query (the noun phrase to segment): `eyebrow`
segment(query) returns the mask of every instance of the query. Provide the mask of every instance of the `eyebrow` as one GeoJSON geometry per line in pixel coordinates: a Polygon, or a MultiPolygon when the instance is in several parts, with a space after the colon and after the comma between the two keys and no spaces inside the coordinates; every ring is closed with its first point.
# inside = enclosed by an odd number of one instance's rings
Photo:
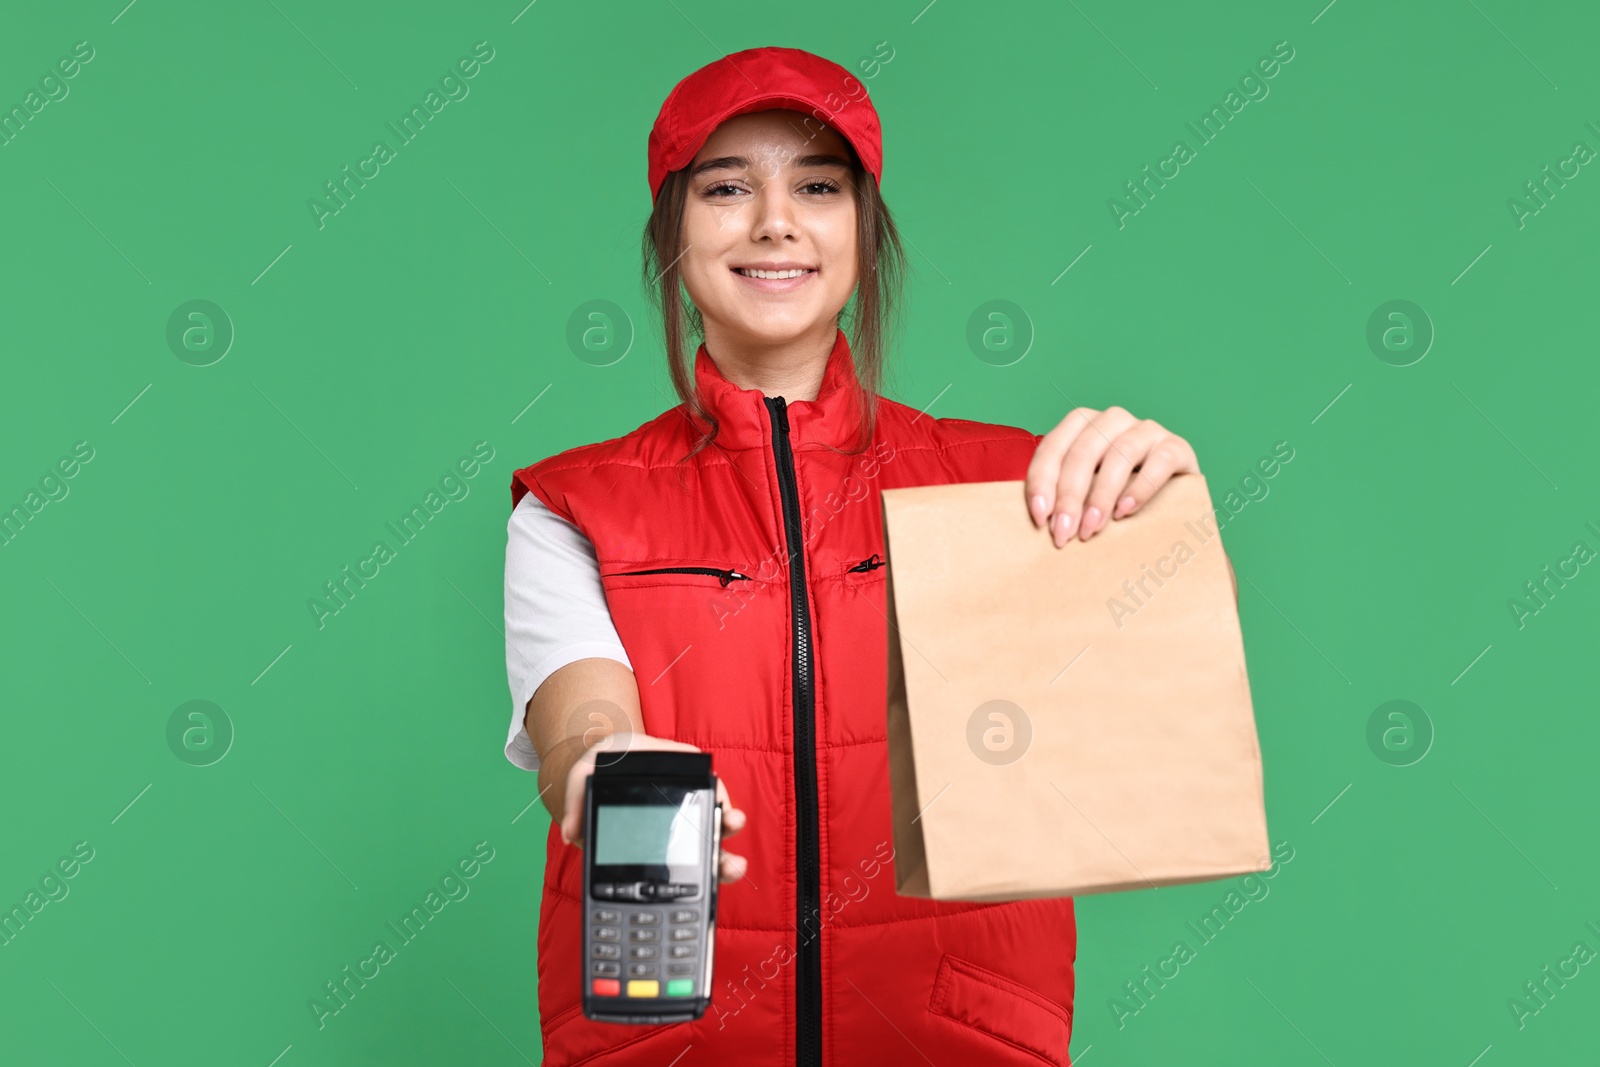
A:
{"type": "MultiPolygon", "coordinates": [[[[693,168],[689,177],[695,178],[709,171],[725,169],[745,169],[751,166],[750,160],[742,156],[723,156],[710,159],[693,168]]],[[[839,167],[847,170],[851,167],[849,161],[841,156],[828,154],[811,154],[797,157],[794,162],[797,167],[803,169],[822,167],[839,167]]]]}

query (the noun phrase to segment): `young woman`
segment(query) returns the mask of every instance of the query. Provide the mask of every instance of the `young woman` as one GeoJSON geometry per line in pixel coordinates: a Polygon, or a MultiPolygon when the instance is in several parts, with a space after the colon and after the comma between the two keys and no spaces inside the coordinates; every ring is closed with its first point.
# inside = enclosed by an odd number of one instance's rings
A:
{"type": "Polygon", "coordinates": [[[895,894],[885,732],[886,646],[880,489],[961,481],[1022,480],[1025,509],[1059,548],[1135,511],[1173,475],[1199,469],[1191,446],[1161,426],[1119,408],[1071,410],[1048,434],[926,414],[876,395],[904,264],[894,224],[878,189],[883,164],[877,115],[862,86],[844,68],[802,50],[764,47],[730,55],[684,78],[665,101],[648,142],[653,210],[645,236],[646,280],[660,306],[668,364],[681,403],[622,437],[572,449],[515,472],[507,562],[507,655],[514,709],[506,755],[538,776],[552,820],[538,934],[538,996],[546,1065],[798,1065],[918,1062],[1008,1064],[1068,1063],[1076,937],[1070,898],[981,905],[908,898],[895,894]],[[649,1027],[592,1022],[582,1015],[580,993],[598,962],[578,958],[590,907],[582,898],[582,795],[597,753],[623,747],[711,751],[734,850],[722,853],[712,1009],[695,1022],[649,1027]],[[700,338],[691,364],[684,342],[700,338]]]}

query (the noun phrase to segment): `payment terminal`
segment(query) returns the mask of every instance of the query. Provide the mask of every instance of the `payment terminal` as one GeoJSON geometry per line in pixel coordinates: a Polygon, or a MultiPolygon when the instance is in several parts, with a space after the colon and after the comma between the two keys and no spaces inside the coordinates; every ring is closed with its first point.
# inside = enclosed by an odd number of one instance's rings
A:
{"type": "Polygon", "coordinates": [[[709,753],[643,750],[601,755],[588,781],[585,812],[582,981],[584,1014],[589,1019],[616,1023],[661,1024],[700,1019],[710,1002],[722,815],[709,753]]]}

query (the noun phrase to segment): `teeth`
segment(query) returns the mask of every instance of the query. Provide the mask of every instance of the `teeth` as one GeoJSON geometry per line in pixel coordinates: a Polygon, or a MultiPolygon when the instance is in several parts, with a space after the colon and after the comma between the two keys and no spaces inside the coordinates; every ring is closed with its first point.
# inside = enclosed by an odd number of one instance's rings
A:
{"type": "Polygon", "coordinates": [[[760,270],[756,269],[736,268],[738,272],[746,276],[765,279],[782,279],[793,278],[809,272],[802,269],[794,269],[778,271],[760,270]]]}

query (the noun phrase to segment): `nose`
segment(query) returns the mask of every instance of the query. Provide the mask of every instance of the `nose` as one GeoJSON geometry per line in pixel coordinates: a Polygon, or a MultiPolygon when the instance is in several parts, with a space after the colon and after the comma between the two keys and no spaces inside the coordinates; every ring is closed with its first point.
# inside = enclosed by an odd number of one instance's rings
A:
{"type": "Polygon", "coordinates": [[[752,221],[752,238],[757,241],[770,237],[775,243],[780,243],[786,238],[798,238],[799,226],[794,203],[787,186],[779,181],[768,180],[763,182],[757,190],[754,200],[754,217],[752,221]]]}

